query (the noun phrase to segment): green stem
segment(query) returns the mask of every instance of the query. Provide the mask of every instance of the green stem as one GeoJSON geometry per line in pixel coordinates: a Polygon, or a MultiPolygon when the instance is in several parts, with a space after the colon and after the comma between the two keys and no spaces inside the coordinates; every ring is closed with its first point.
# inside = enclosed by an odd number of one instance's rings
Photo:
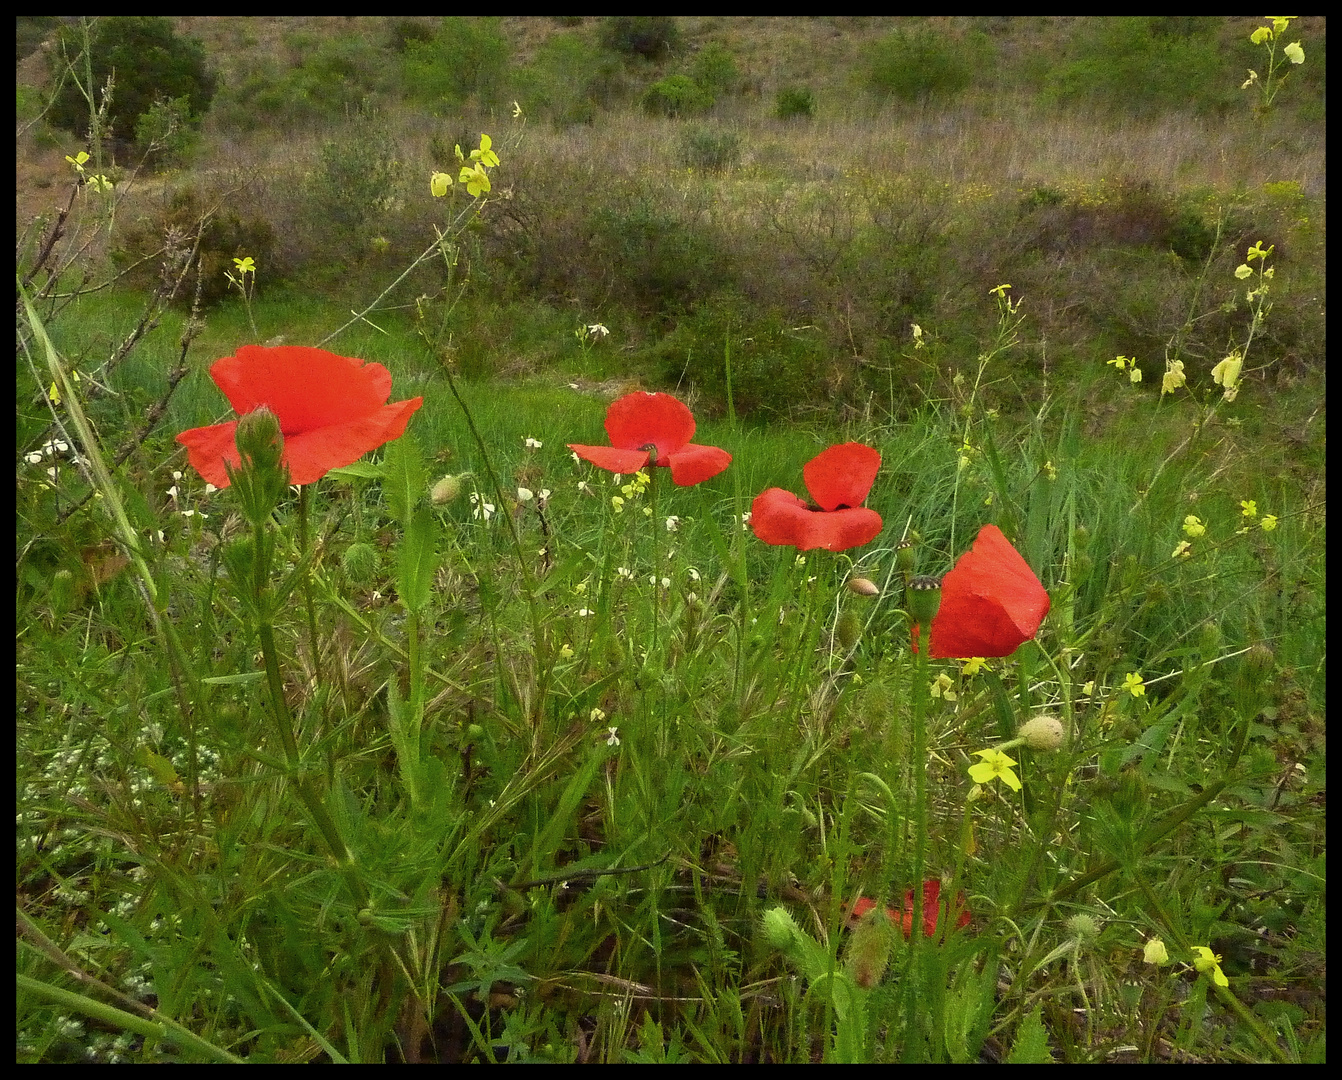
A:
{"type": "Polygon", "coordinates": [[[309,548],[309,490],[311,485],[302,485],[299,490],[299,543],[300,565],[308,565],[303,574],[303,590],[308,621],[309,643],[314,682],[318,685],[322,684],[319,644],[312,591],[310,564],[306,564],[309,548]]]}

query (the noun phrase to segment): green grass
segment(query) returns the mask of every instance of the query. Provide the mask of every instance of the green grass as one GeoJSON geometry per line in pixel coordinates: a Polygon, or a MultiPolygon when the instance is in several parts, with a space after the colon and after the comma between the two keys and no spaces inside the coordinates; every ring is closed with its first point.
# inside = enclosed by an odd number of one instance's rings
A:
{"type": "MultiPolygon", "coordinates": [[[[677,171],[672,123],[615,111],[623,80],[664,78],[689,59],[610,70],[592,43],[581,107],[602,122],[500,146],[494,202],[449,229],[450,273],[428,259],[379,305],[367,306],[450,218],[422,191],[383,213],[378,253],[320,248],[320,191],[258,186],[229,205],[290,222],[249,306],[233,291],[196,321],[130,287],[83,292],[75,268],[99,269],[100,204],[86,198],[30,289],[94,435],[82,443],[69,405],[49,405],[50,363],[35,321],[22,321],[16,380],[17,1043],[19,1061],[699,1062],[866,1061],[1320,1061],[1326,1057],[1326,443],[1322,354],[1324,203],[1291,178],[1257,194],[1276,154],[1307,176],[1315,157],[1239,151],[1269,134],[1308,140],[1309,125],[1216,126],[1225,176],[1179,116],[1079,137],[1071,114],[1026,109],[1048,153],[1006,169],[1010,139],[969,103],[881,123],[836,106],[853,69],[816,80],[816,117],[774,158],[742,98],[718,108],[742,133],[742,162],[710,178],[677,171]],[[405,435],[249,524],[237,489],[207,493],[173,436],[232,416],[207,369],[245,342],[321,343],[387,366],[395,399],[424,397],[405,435]],[[1052,609],[1034,639],[980,671],[913,654],[896,544],[908,534],[921,573],[944,576],[988,522],[1003,529],[1049,592],[1052,609]],[[885,521],[873,542],[838,554],[764,545],[741,519],[768,486],[804,493],[803,466],[825,447],[852,439],[879,449],[882,469],[865,503],[885,521]],[[733,454],[728,471],[687,489],[656,468],[648,489],[574,459],[567,444],[602,444],[611,399],[660,387],[694,407],[695,439],[733,454]],[[908,943],[876,914],[849,926],[857,897],[895,908],[926,879],[968,908],[969,925],[908,943]],[[1011,747],[1022,789],[970,780],[969,767],[1044,713],[1065,727],[1061,748],[1011,747]],[[1256,321],[1231,235],[1275,243],[1267,307],[1256,321]],[[1212,202],[1227,209],[1222,244],[1204,264],[1146,240],[1169,226],[1196,248],[1212,202]],[[1247,346],[1245,378],[1233,402],[1210,380],[1213,363],[1247,346]],[[1167,190],[1111,171],[1117,159],[1188,174],[1167,190]],[[1188,384],[1161,395],[1161,356],[1186,362],[1188,384]],[[1196,946],[1220,955],[1227,988],[1193,967],[1196,946]],[[99,451],[113,479],[92,486],[75,460],[99,451]],[[1140,358],[1142,383],[1104,363],[1119,351],[1140,358]],[[459,481],[455,499],[429,498],[443,477],[459,481]],[[1130,152],[1178,142],[1180,159],[1130,152]],[[849,591],[854,575],[876,583],[876,598],[849,591]]],[[[753,23],[687,24],[742,58],[766,54],[753,23]]]]}

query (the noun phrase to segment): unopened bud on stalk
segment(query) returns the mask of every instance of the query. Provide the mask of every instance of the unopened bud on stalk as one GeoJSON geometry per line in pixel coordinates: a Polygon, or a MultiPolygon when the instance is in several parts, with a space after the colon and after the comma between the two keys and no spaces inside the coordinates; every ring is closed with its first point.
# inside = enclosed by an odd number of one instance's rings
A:
{"type": "Polygon", "coordinates": [[[1018,735],[1030,749],[1041,752],[1053,752],[1060,748],[1064,740],[1065,731],[1062,722],[1053,714],[1041,714],[1034,717],[1019,729],[1018,735]]]}
{"type": "Polygon", "coordinates": [[[377,554],[373,546],[367,543],[359,542],[350,545],[343,554],[341,560],[343,569],[350,583],[361,586],[371,583],[376,572],[377,554]]]}
{"type": "Polygon", "coordinates": [[[847,588],[857,596],[873,597],[881,595],[879,587],[869,579],[864,577],[850,577],[846,583],[847,588]]]}
{"type": "Polygon", "coordinates": [[[786,955],[798,947],[802,936],[802,932],[789,912],[784,907],[776,907],[764,913],[762,924],[764,934],[769,943],[786,955]]]}
{"type": "Polygon", "coordinates": [[[871,910],[860,922],[850,938],[847,950],[846,961],[849,972],[858,986],[868,990],[877,984],[885,973],[892,950],[894,928],[886,912],[877,907],[871,910]]]}
{"type": "Polygon", "coordinates": [[[73,573],[68,569],[59,569],[53,575],[48,596],[49,601],[53,615],[58,618],[69,610],[73,602],[75,590],[75,582],[73,573]]]}
{"type": "Polygon", "coordinates": [[[249,462],[258,470],[277,469],[281,460],[284,442],[278,418],[270,409],[263,405],[242,417],[238,422],[235,435],[236,445],[245,465],[249,462]]]}
{"type": "Polygon", "coordinates": [[[840,614],[835,624],[835,637],[838,643],[844,651],[851,650],[857,643],[861,635],[861,622],[855,613],[849,609],[840,614]]]}
{"type": "Polygon", "coordinates": [[[436,482],[431,489],[431,500],[434,505],[439,506],[445,505],[458,497],[462,490],[461,477],[452,475],[446,475],[436,482]]]}

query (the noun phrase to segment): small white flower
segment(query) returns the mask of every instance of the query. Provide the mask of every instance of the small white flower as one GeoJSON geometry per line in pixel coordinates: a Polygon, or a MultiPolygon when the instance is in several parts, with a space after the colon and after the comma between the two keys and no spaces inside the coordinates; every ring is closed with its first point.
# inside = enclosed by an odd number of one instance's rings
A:
{"type": "Polygon", "coordinates": [[[519,486],[517,490],[517,497],[520,502],[528,502],[534,498],[534,493],[528,488],[519,486]]]}
{"type": "Polygon", "coordinates": [[[524,446],[529,449],[538,449],[542,448],[543,444],[541,441],[529,436],[524,438],[524,446]]]}
{"type": "MultiPolygon", "coordinates": [[[[668,577],[661,577],[661,584],[663,588],[669,588],[672,580],[668,577]]],[[[659,582],[656,574],[650,576],[649,581],[651,585],[656,586],[659,582]]]]}
{"type": "Polygon", "coordinates": [[[752,514],[751,510],[746,512],[741,515],[741,527],[743,532],[747,530],[750,520],[751,522],[752,514]]]}
{"type": "Polygon", "coordinates": [[[680,526],[680,517],[673,515],[667,518],[665,525],[668,532],[677,532],[680,526]]]}
{"type": "Polygon", "coordinates": [[[593,610],[585,608],[580,608],[577,612],[578,617],[588,617],[596,613],[593,610]]]}
{"type": "Polygon", "coordinates": [[[608,736],[605,740],[608,746],[614,747],[620,745],[620,740],[617,734],[618,729],[617,726],[610,726],[608,729],[608,736]]]}
{"type": "Polygon", "coordinates": [[[579,491],[586,494],[592,495],[593,493],[587,481],[579,481],[577,485],[579,491]]]}
{"type": "Polygon", "coordinates": [[[172,478],[175,482],[179,482],[182,478],[183,474],[178,470],[173,470],[171,474],[172,478]]]}
{"type": "Polygon", "coordinates": [[[806,558],[804,554],[797,554],[795,561],[795,565],[799,566],[803,566],[805,564],[806,558]]]}
{"type": "Polygon", "coordinates": [[[472,514],[473,518],[479,519],[483,516],[484,521],[488,521],[496,511],[495,505],[487,502],[477,493],[472,492],[470,496],[470,500],[473,506],[472,514]]]}
{"type": "Polygon", "coordinates": [[[700,572],[692,566],[688,568],[688,575],[690,580],[696,582],[700,581],[700,572]]]}
{"type": "MultiPolygon", "coordinates": [[[[577,390],[581,389],[578,383],[569,383],[568,386],[572,389],[577,390]]],[[[576,453],[574,456],[576,457],[576,453]]]]}
{"type": "Polygon", "coordinates": [[[603,337],[608,336],[610,332],[603,324],[598,323],[588,325],[587,329],[590,334],[596,337],[603,337]]]}
{"type": "Polygon", "coordinates": [[[633,574],[629,568],[622,566],[617,567],[617,574],[624,578],[632,580],[633,574]]]}
{"type": "Polygon", "coordinates": [[[41,465],[43,458],[42,453],[34,451],[25,455],[25,461],[30,464],[35,465],[41,465]]]}
{"type": "Polygon", "coordinates": [[[205,495],[207,496],[213,493],[219,489],[210,483],[207,482],[205,485],[205,495]]]}
{"type": "Polygon", "coordinates": [[[54,466],[52,467],[48,467],[46,471],[48,476],[53,480],[57,478],[57,470],[54,466]]]}
{"type": "Polygon", "coordinates": [[[572,452],[571,455],[576,465],[581,465],[582,460],[576,452],[572,452]]]}
{"type": "Polygon", "coordinates": [[[175,484],[169,488],[166,493],[171,500],[176,501],[179,493],[179,490],[176,484],[175,484]]]}

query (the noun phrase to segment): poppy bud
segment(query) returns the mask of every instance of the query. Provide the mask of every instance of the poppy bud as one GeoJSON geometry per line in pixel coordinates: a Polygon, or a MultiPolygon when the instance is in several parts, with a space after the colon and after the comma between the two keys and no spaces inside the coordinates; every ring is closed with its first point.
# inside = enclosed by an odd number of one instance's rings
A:
{"type": "Polygon", "coordinates": [[[1041,752],[1053,752],[1061,747],[1065,734],[1063,724],[1056,716],[1049,714],[1042,714],[1034,717],[1019,729],[1018,735],[1030,749],[1041,752]]]}
{"type": "Polygon", "coordinates": [[[454,500],[460,495],[462,488],[460,477],[450,475],[446,475],[436,482],[431,489],[431,500],[435,506],[442,506],[454,500]]]}
{"type": "Polygon", "coordinates": [[[878,908],[872,908],[861,920],[850,938],[847,949],[846,962],[850,974],[858,986],[868,990],[879,982],[887,968],[893,945],[894,926],[887,914],[878,908]]]}
{"type": "Polygon", "coordinates": [[[1073,532],[1073,542],[1076,549],[1080,550],[1084,550],[1088,548],[1091,540],[1091,534],[1088,528],[1084,525],[1078,525],[1073,532]]]}
{"type": "Polygon", "coordinates": [[[55,572],[52,579],[48,596],[53,616],[58,618],[70,610],[74,596],[74,574],[68,569],[60,569],[55,572]]]}
{"type": "Polygon", "coordinates": [[[1221,631],[1219,625],[1211,619],[1202,623],[1199,629],[1200,649],[1204,656],[1215,656],[1219,650],[1221,639],[1221,631]]]}
{"type": "Polygon", "coordinates": [[[861,634],[861,623],[854,611],[846,610],[837,619],[835,627],[835,637],[843,650],[847,651],[852,649],[857,643],[861,634]]]}
{"type": "Polygon", "coordinates": [[[1099,935],[1102,925],[1091,915],[1081,912],[1070,917],[1067,923],[1067,928],[1072,935],[1082,943],[1088,943],[1095,940],[1099,935]]]}
{"type": "Polygon", "coordinates": [[[242,417],[238,422],[235,436],[237,448],[245,463],[250,462],[256,469],[274,469],[278,467],[282,455],[284,442],[278,418],[271,410],[263,405],[242,417]]]}
{"type": "Polygon", "coordinates": [[[906,591],[906,602],[908,610],[915,623],[928,627],[940,608],[941,594],[941,582],[939,578],[924,575],[911,578],[906,591]]]}
{"type": "Polygon", "coordinates": [[[864,577],[851,577],[846,583],[847,589],[856,595],[867,597],[880,596],[880,589],[871,580],[864,577]]]}
{"type": "Polygon", "coordinates": [[[784,907],[776,907],[765,912],[762,923],[764,935],[771,945],[786,955],[792,953],[799,945],[803,934],[790,913],[784,907]]]}
{"type": "Polygon", "coordinates": [[[342,567],[348,580],[355,585],[366,585],[372,582],[376,570],[377,554],[373,546],[367,543],[354,543],[349,546],[342,555],[342,567]]]}

